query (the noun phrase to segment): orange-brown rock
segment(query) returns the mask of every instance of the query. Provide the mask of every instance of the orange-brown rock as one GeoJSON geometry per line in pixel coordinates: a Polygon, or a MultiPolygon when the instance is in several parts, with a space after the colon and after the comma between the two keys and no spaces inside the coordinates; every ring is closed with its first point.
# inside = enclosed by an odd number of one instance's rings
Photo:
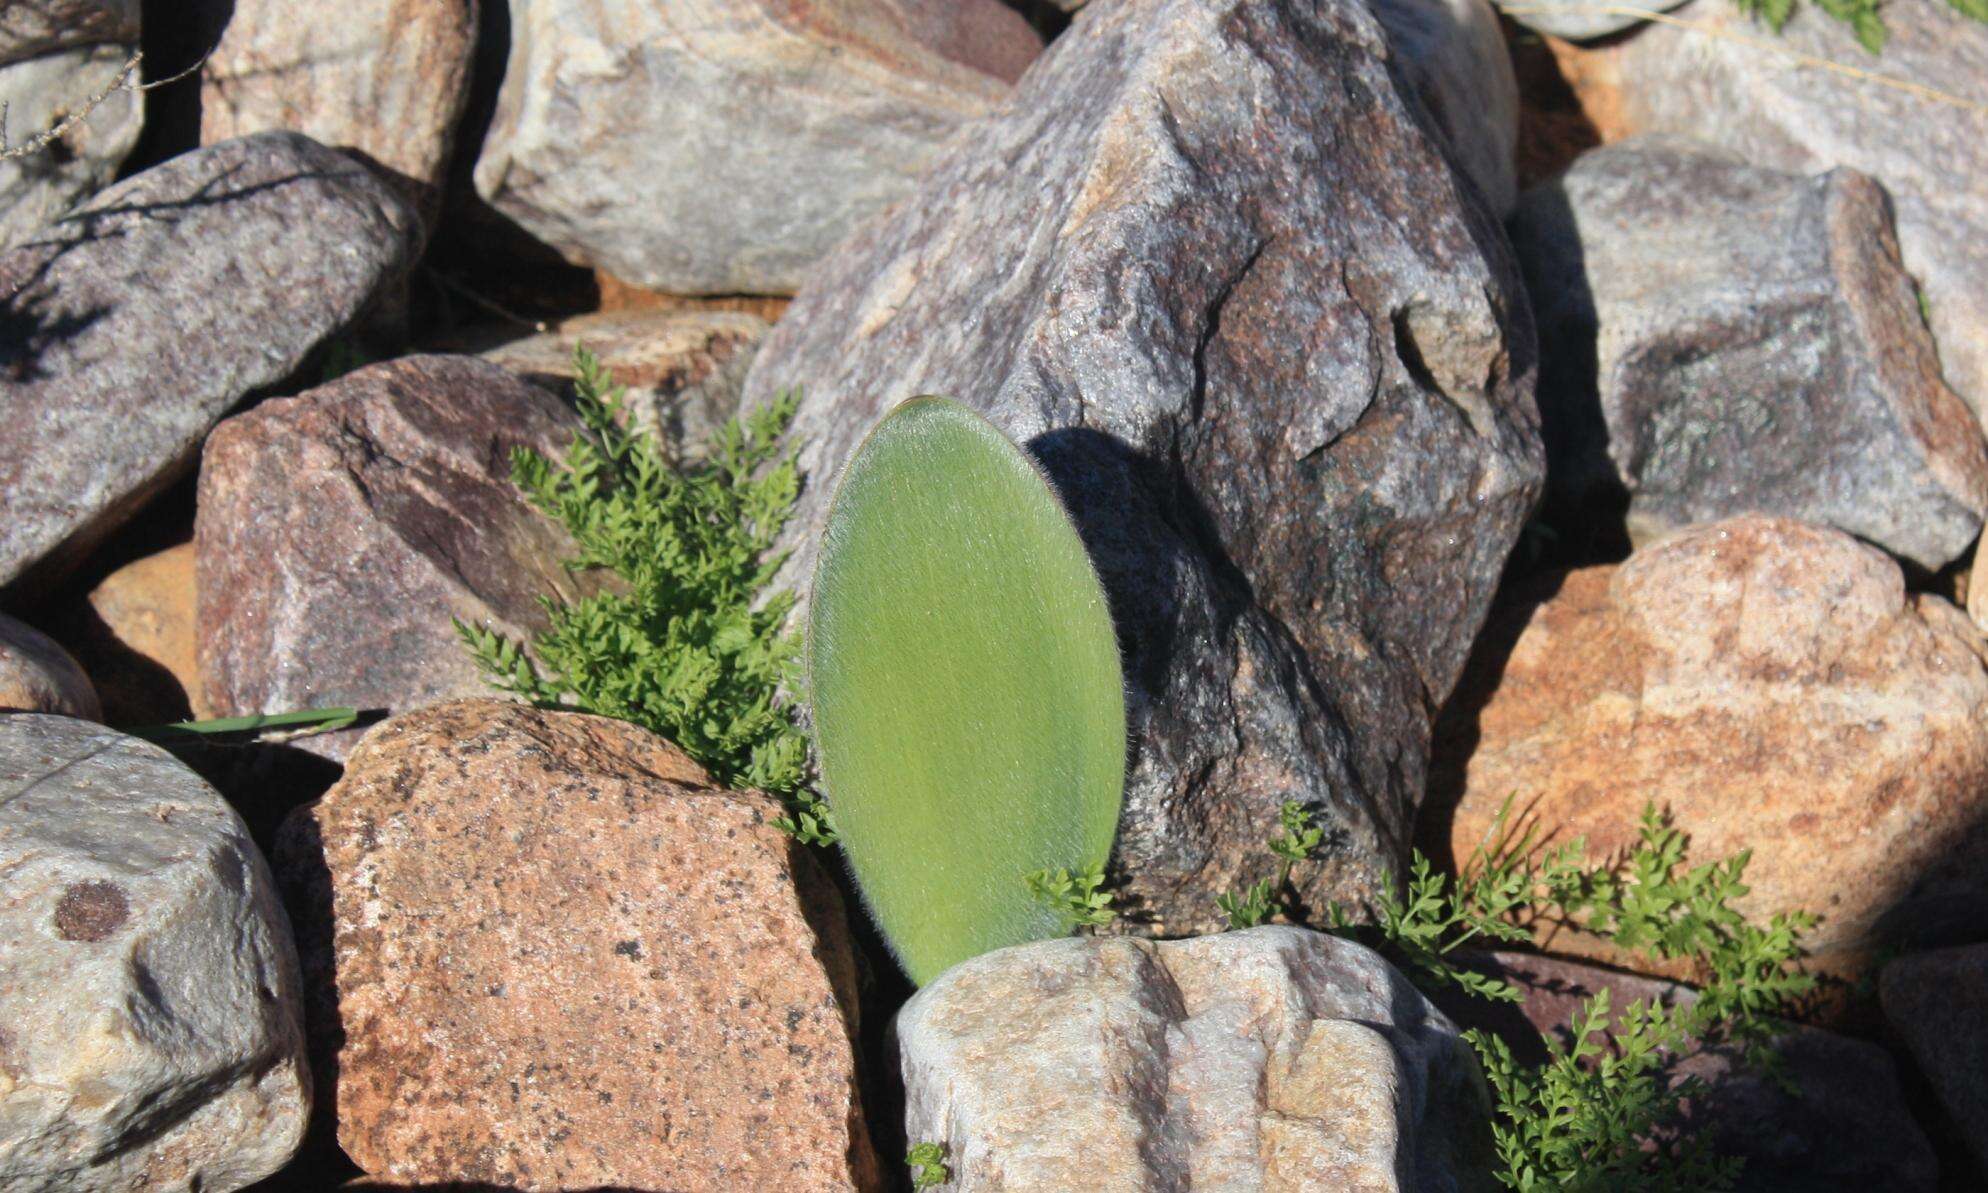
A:
{"type": "Polygon", "coordinates": [[[102,698],[106,722],[115,725],[149,725],[205,715],[200,695],[196,632],[195,549],[189,541],[138,559],[115,570],[92,588],[82,606],[65,614],[57,630],[95,682],[102,698]]]}
{"type": "Polygon", "coordinates": [[[468,1182],[524,1190],[592,1188],[810,1190],[874,1187],[879,1177],[862,1120],[854,1069],[854,969],[841,904],[819,863],[770,824],[780,811],[771,797],[722,790],[672,745],[622,722],[483,699],[437,705],[381,724],[351,753],[344,780],[285,824],[277,853],[318,1000],[312,1029],[335,1089],[339,1142],[372,1177],[408,1185],[468,1182]]]}
{"type": "MultiPolygon", "coordinates": [[[[1843,533],[1789,520],[1750,516],[1685,530],[1643,549],[1623,565],[1572,572],[1497,613],[1439,729],[1434,808],[1456,801],[1446,839],[1460,858],[1484,838],[1506,798],[1556,840],[1584,834],[1591,858],[1631,845],[1646,801],[1668,811],[1690,837],[1694,862],[1753,849],[1742,909],[1755,917],[1802,908],[1823,917],[1810,940],[1820,962],[1851,967],[1860,949],[1900,934],[1937,934],[1988,907],[1988,677],[1980,638],[1961,611],[1935,596],[1907,597],[1897,565],[1843,533]]],[[[1562,933],[1551,947],[1626,962],[1608,944],[1562,933]]]]}

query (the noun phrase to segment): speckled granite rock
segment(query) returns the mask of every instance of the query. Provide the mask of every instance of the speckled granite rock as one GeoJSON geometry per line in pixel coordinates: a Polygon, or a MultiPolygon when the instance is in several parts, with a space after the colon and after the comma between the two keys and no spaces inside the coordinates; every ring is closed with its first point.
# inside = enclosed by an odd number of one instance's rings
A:
{"type": "MultiPolygon", "coordinates": [[[[143,102],[136,92],[121,89],[110,94],[87,116],[38,154],[0,162],[0,248],[10,248],[34,238],[70,208],[109,183],[138,140],[143,121],[143,102]]],[[[0,102],[6,105],[8,136],[16,146],[82,108],[122,76],[136,42],[135,30],[131,42],[82,45],[0,65],[0,102]]],[[[34,6],[16,3],[3,11],[15,12],[34,6]]]]}
{"type": "Polygon", "coordinates": [[[35,628],[0,613],[0,712],[19,711],[50,713],[92,720],[101,718],[101,704],[89,677],[59,644],[35,628]]]}
{"type": "MultiPolygon", "coordinates": [[[[1740,909],[1755,919],[1801,907],[1823,917],[1805,942],[1825,967],[1854,970],[1879,940],[1978,928],[1988,910],[1988,676],[1982,639],[1961,611],[1936,596],[1907,596],[1897,564],[1837,531],[1782,519],[1746,517],[1687,530],[1637,552],[1626,564],[1545,577],[1494,614],[1479,655],[1443,718],[1430,824],[1445,822],[1453,856],[1468,857],[1511,794],[1553,840],[1585,836],[1591,855],[1606,856],[1634,841],[1646,801],[1668,811],[1690,835],[1693,860],[1706,861],[1752,849],[1740,909]]],[[[1551,936],[1551,948],[1632,965],[1612,944],[1569,932],[1551,936]]]]}
{"type": "Polygon", "coordinates": [[[16,713],[0,720],[0,986],[0,1188],[25,1191],[234,1190],[280,1169],[300,1142],[310,1105],[295,951],[269,872],[234,810],[187,768],[158,747],[69,718],[16,713]]]}
{"type": "Polygon", "coordinates": [[[140,38],[142,0],[34,0],[30,3],[17,2],[0,5],[0,64],[21,61],[87,45],[118,44],[134,47],[140,38]]]}
{"type": "Polygon", "coordinates": [[[245,395],[288,376],[320,342],[352,321],[385,283],[401,274],[412,246],[413,214],[391,187],[353,161],[294,133],[266,133],[190,152],[112,187],[28,245],[0,254],[0,402],[0,485],[8,514],[0,523],[0,587],[17,581],[32,567],[47,575],[72,562],[191,464],[208,429],[245,395]]]}
{"type": "MultiPolygon", "coordinates": [[[[555,456],[568,447],[579,420],[550,394],[491,363],[471,357],[427,355],[371,365],[295,398],[268,401],[218,427],[204,449],[196,518],[199,671],[206,708],[220,716],[330,706],[403,710],[448,697],[483,693],[488,687],[449,621],[453,617],[519,637],[544,626],[540,594],[576,595],[582,582],[561,565],[577,551],[560,527],[529,507],[510,478],[510,449],[521,444],[555,456]]],[[[357,729],[303,738],[298,746],[341,758],[362,732],[357,729]]]]}
{"type": "Polygon", "coordinates": [[[848,240],[821,267],[765,342],[747,381],[747,409],[794,383],[806,387],[793,430],[810,483],[789,526],[787,585],[802,588],[838,469],[879,415],[912,394],[944,393],[984,413],[1043,462],[1071,509],[1108,589],[1126,661],[1133,752],[1116,856],[1123,902],[1143,929],[1171,935],[1213,929],[1223,921],[1212,897],[1270,874],[1269,837],[1284,799],[1311,804],[1330,835],[1324,861],[1306,875],[1306,897],[1358,902],[1399,865],[1423,783],[1431,711],[1449,691],[1542,479],[1531,323],[1503,234],[1445,160],[1422,114],[1398,89],[1384,30],[1361,2],[1296,6],[1246,0],[1094,4],[1033,66],[1007,109],[932,167],[914,198],[848,240]]]}
{"type": "Polygon", "coordinates": [[[1041,41],[1020,15],[995,0],[856,0],[803,4],[758,0],[675,0],[669,5],[606,6],[574,0],[511,0],[511,51],[497,110],[476,167],[476,188],[492,205],[575,262],[599,266],[635,284],[682,293],[791,293],[814,262],[857,224],[909,193],[917,173],[962,126],[990,110],[1040,49],[1041,41]]]}
{"type": "Polygon", "coordinates": [[[1925,1075],[1953,1126],[1984,1172],[1988,1170],[1988,945],[1978,944],[1907,955],[1891,962],[1883,969],[1879,986],[1882,1007],[1892,1035],[1904,1044],[1917,1068],[1925,1075]]]}
{"type": "Polygon", "coordinates": [[[402,716],[374,729],[351,755],[344,780],[285,824],[277,852],[314,984],[313,1041],[331,1054],[320,1071],[335,1084],[339,1141],[372,1177],[407,1183],[478,1182],[515,1189],[872,1189],[880,1180],[861,1115],[854,1070],[855,970],[839,895],[814,857],[774,828],[775,799],[721,790],[669,743],[622,722],[486,700],[447,703],[402,716]]]}
{"type": "Polygon", "coordinates": [[[1869,177],[1844,169],[1814,178],[1751,166],[1704,144],[1668,138],[1641,138],[1585,153],[1563,177],[1529,192],[1510,226],[1538,320],[1542,363],[1539,396],[1558,526],[1615,515],[1625,494],[1632,534],[1642,540],[1684,525],[1752,512],[1786,515],[1841,528],[1934,571],[1958,556],[1978,537],[1988,505],[1988,451],[1976,416],[1941,378],[1939,359],[1898,256],[1885,194],[1869,177]]]}
{"type": "Polygon", "coordinates": [[[657,436],[667,454],[677,458],[700,456],[719,427],[736,413],[747,370],[769,326],[766,320],[741,312],[694,310],[636,310],[582,316],[562,322],[556,329],[484,351],[482,356],[565,396],[573,390],[575,345],[583,345],[596,355],[609,375],[626,389],[624,409],[629,423],[657,436]]]}
{"type": "Polygon", "coordinates": [[[1486,0],[1374,0],[1372,7],[1385,29],[1406,77],[1434,119],[1453,161],[1475,183],[1496,215],[1509,216],[1518,196],[1515,151],[1518,134],[1519,94],[1511,59],[1494,10],[1486,0]]]}
{"type": "Polygon", "coordinates": [[[1474,1056],[1450,1023],[1377,954],[1349,942],[1303,929],[1276,926],[1177,941],[1082,938],[1038,942],[988,953],[949,969],[905,1004],[895,1025],[906,1089],[906,1139],[943,1143],[958,1191],[1081,1189],[1106,1193],[1142,1193],[1152,1189],[1371,1190],[1429,1191],[1489,1188],[1487,1113],[1474,1056]]]}

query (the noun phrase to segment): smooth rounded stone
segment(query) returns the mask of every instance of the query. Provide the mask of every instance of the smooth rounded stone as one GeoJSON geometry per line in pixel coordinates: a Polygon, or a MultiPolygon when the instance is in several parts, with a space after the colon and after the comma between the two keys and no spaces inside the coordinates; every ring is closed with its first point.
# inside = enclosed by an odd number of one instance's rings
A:
{"type": "MultiPolygon", "coordinates": [[[[1558,841],[1584,836],[1589,857],[1608,857],[1634,843],[1645,803],[1664,809],[1688,836],[1694,864],[1752,850],[1738,909],[1756,920],[1802,908],[1822,917],[1805,942],[1822,968],[1854,972],[1880,942],[1967,930],[1988,916],[1988,677],[1981,638],[1962,612],[1937,596],[1907,596],[1897,564],[1840,532],[1785,519],[1746,517],[1686,530],[1637,552],[1627,563],[1548,576],[1500,608],[1440,725],[1431,812],[1457,858],[1470,856],[1513,793],[1525,820],[1558,841]]],[[[1634,967],[1641,963],[1609,943],[1569,931],[1551,936],[1551,948],[1634,967]]]]}
{"type": "Polygon", "coordinates": [[[1516,155],[1519,120],[1519,93],[1512,62],[1495,11],[1486,0],[1374,0],[1373,11],[1384,26],[1406,76],[1435,121],[1453,161],[1478,188],[1496,216],[1509,216],[1517,200],[1516,155]]]}
{"type": "MultiPolygon", "coordinates": [[[[521,445],[558,458],[571,443],[580,421],[552,395],[491,363],[471,357],[423,355],[368,366],[295,398],[267,401],[217,427],[203,453],[196,515],[198,668],[206,707],[217,717],[320,707],[407,709],[449,697],[484,693],[489,687],[450,622],[452,617],[521,639],[546,625],[540,595],[574,599],[593,581],[563,568],[578,551],[562,528],[530,507],[511,479],[510,452],[521,445]]],[[[298,739],[297,747],[341,759],[361,734],[355,729],[298,739]]]]}
{"type": "Polygon", "coordinates": [[[196,636],[197,599],[194,544],[186,542],[138,559],[115,570],[96,585],[73,615],[57,614],[55,629],[92,677],[103,700],[106,722],[115,725],[153,725],[206,715],[201,697],[196,636]]]}
{"type": "Polygon", "coordinates": [[[1988,36],[1945,0],[1890,0],[1881,13],[1890,37],[1876,59],[1858,44],[1850,27],[1811,4],[1800,5],[1769,47],[1761,45],[1762,28],[1735,6],[1714,0],[1698,0],[1675,13],[1695,28],[1654,25],[1591,56],[1600,60],[1580,73],[1584,101],[1608,111],[1624,132],[1667,132],[1715,143],[1757,166],[1810,173],[1846,166],[1882,182],[1894,202],[1902,260],[1923,292],[1947,380],[1979,415],[1988,411],[1988,263],[1988,116],[1927,92],[1978,105],[1988,69],[1988,36]],[[1812,68],[1802,56],[1858,67],[1863,77],[1812,68]],[[1885,85],[1872,74],[1903,82],[1905,86],[1885,85]]]}
{"type": "MultiPolygon", "coordinates": [[[[1675,1080],[1694,1079],[1702,1084],[1684,1108],[1683,1128],[1719,1154],[1744,1161],[1735,1193],[1864,1193],[1875,1188],[1902,1193],[1934,1193],[1940,1169],[1931,1145],[1913,1117],[1890,1054],[1880,1045],[1811,1027],[1788,1025],[1764,1043],[1779,1074],[1745,1063],[1741,1046],[1693,1043],[1670,1071],[1675,1080]]],[[[1494,1003],[1446,987],[1432,1000],[1460,1026],[1499,1033],[1523,1064],[1544,1062],[1546,1037],[1561,1039],[1585,1000],[1606,991],[1617,1014],[1634,1001],[1686,1007],[1698,996],[1692,987],[1560,958],[1506,951],[1452,958],[1518,988],[1521,1003],[1494,1003]]]]}
{"type": "Polygon", "coordinates": [[[98,695],[88,675],[58,643],[31,626],[0,613],[0,712],[31,712],[50,713],[91,720],[102,718],[98,695]]]}
{"type": "Polygon", "coordinates": [[[468,1183],[510,1189],[878,1189],[882,1179],[865,1130],[855,1072],[856,968],[839,894],[818,861],[771,824],[783,812],[771,796],[722,790],[670,743],[623,722],[485,699],[442,704],[384,722],[351,753],[343,780],[284,824],[276,850],[313,984],[313,1043],[325,1081],[334,1081],[339,1142],[370,1176],[406,1184],[468,1183]]]}
{"type": "Polygon", "coordinates": [[[338,6],[336,21],[326,21],[320,9],[283,0],[199,0],[204,20],[225,29],[200,68],[201,138],[204,144],[271,129],[292,129],[381,165],[409,183],[424,205],[436,207],[456,128],[467,101],[477,28],[478,0],[347,0],[338,6]]]}
{"type": "Polygon", "coordinates": [[[33,567],[44,580],[69,565],[191,465],[208,430],[242,397],[291,375],[314,347],[352,322],[409,263],[415,219],[395,190],[355,161],[296,133],[262,133],[187,153],[108,189],[30,243],[1,254],[0,404],[10,415],[0,426],[0,486],[8,516],[0,524],[0,586],[17,583],[33,567]]]}
{"type": "Polygon", "coordinates": [[[206,784],[162,749],[83,721],[17,713],[0,719],[0,976],[0,1188],[25,1191],[234,1190],[281,1169],[301,1141],[310,1106],[296,955],[283,909],[263,860],[236,813],[206,784]]]}
{"type": "Polygon", "coordinates": [[[573,350],[581,344],[594,354],[615,382],[625,387],[624,408],[627,423],[656,437],[670,458],[700,458],[720,427],[736,414],[747,371],[770,325],[763,318],[739,312],[692,310],[641,310],[588,315],[564,321],[553,330],[486,350],[482,355],[529,380],[570,398],[576,374],[573,350]]]}
{"type": "MultiPolygon", "coordinates": [[[[127,57],[141,37],[141,0],[17,0],[0,6],[0,65],[51,55],[81,46],[121,44],[127,57]]],[[[26,126],[9,121],[16,141],[26,126]]]]}
{"type": "Polygon", "coordinates": [[[1071,937],[1002,949],[957,965],[926,986],[899,1012],[894,1027],[906,1093],[906,1139],[943,1144],[956,1190],[1078,1189],[1130,1193],[1154,1189],[1415,1190],[1492,1188],[1484,1121],[1489,1114],[1474,1056],[1453,1025],[1383,959],[1359,945],[1304,929],[1273,926],[1177,941],[1071,937]]]}
{"type": "Polygon", "coordinates": [[[1071,510],[1107,588],[1125,657],[1132,753],[1115,860],[1122,906],[1141,931],[1174,936],[1221,927],[1215,896],[1269,876],[1280,804],[1303,801],[1327,828],[1327,849],[1301,880],[1307,902],[1363,902],[1401,866],[1413,811],[1423,794],[1431,712],[1449,692],[1544,476],[1532,396],[1534,347],[1520,282],[1499,229],[1447,162],[1418,105],[1399,90],[1383,27],[1357,0],[1299,7],[1249,0],[1161,0],[1091,6],[1032,67],[1011,104],[934,165],[911,200],[850,238],[824,263],[764,343],[747,381],[748,411],[792,384],[804,386],[792,433],[808,478],[782,546],[794,548],[780,582],[804,589],[835,478],[868,427],[905,397],[944,393],[985,414],[1042,462],[1071,510]]]}
{"type": "Polygon", "coordinates": [[[1879,995],[1890,1036],[1903,1043],[1915,1066],[1925,1076],[1954,1130],[1982,1169],[1988,1172],[1988,943],[1905,955],[1887,964],[1879,977],[1879,995]]]}
{"type": "Polygon", "coordinates": [[[1605,518],[1627,497],[1631,535],[1643,540],[1681,526],[1749,512],[1779,514],[1837,527],[1935,571],[1972,545],[1988,512],[1988,454],[1977,418],[1941,378],[1937,353],[1920,315],[1913,283],[1900,266],[1885,194],[1869,177],[1846,169],[1812,177],[1755,167],[1701,143],[1652,136],[1585,153],[1561,178],[1530,191],[1510,228],[1532,298],[1540,339],[1539,401],[1558,522],[1605,518]]]}
{"type": "MultiPolygon", "coordinates": [[[[136,143],[143,125],[143,104],[138,92],[117,89],[104,98],[88,115],[39,152],[0,162],[0,248],[10,248],[31,240],[73,206],[108,184],[136,143]]],[[[61,122],[67,115],[81,110],[120,78],[135,46],[129,44],[94,44],[65,49],[0,65],[0,104],[6,105],[8,138],[16,146],[61,122]]],[[[0,345],[17,338],[20,332],[0,333],[0,345]]],[[[7,13],[29,6],[15,5],[7,13]]]]}
{"type": "Polygon", "coordinates": [[[792,293],[813,263],[856,225],[910,193],[919,171],[960,128],[994,108],[1042,44],[1022,17],[995,0],[843,0],[805,5],[759,0],[678,0],[668,5],[603,5],[575,0],[513,0],[511,52],[493,121],[475,169],[476,189],[491,205],[576,263],[600,267],[637,285],[681,293],[792,293]]]}
{"type": "MultiPolygon", "coordinates": [[[[1630,5],[1610,5],[1600,0],[1517,0],[1513,3],[1499,3],[1500,11],[1514,22],[1535,32],[1577,41],[1596,39],[1649,23],[1648,17],[1621,11],[1604,11],[1612,7],[1619,9],[1630,5]]],[[[1688,0],[1648,0],[1633,6],[1660,13],[1672,12],[1688,0]]]]}

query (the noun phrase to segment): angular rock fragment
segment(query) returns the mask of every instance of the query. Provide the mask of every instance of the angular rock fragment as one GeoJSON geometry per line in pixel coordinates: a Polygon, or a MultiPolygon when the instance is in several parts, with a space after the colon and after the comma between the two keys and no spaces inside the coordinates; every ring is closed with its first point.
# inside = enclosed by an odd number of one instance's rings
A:
{"type": "Polygon", "coordinates": [[[1126,661],[1133,753],[1117,851],[1123,900],[1143,926],[1172,935],[1220,926],[1214,896],[1267,875],[1279,804],[1294,799],[1317,808],[1331,844],[1306,877],[1306,897],[1359,900],[1397,866],[1422,785],[1431,710],[1449,691],[1543,475],[1532,399],[1532,330],[1500,230],[1456,178],[1414,104],[1397,89],[1384,30],[1361,3],[1291,6],[1243,0],[1159,0],[1089,8],[1031,69],[1010,106],[934,165],[911,200],[853,236],[822,266],[764,344],[747,382],[747,409],[791,384],[805,387],[793,432],[810,482],[789,528],[788,585],[809,574],[834,477],[870,424],[904,397],[944,393],[981,411],[1040,458],[1072,511],[1109,591],[1126,661]]]}
{"type": "Polygon", "coordinates": [[[1477,185],[1493,212],[1501,218],[1509,215],[1517,198],[1515,150],[1518,136],[1519,94],[1511,59],[1494,10],[1486,0],[1376,0],[1372,8],[1386,30],[1406,76],[1437,125],[1453,161],[1477,185]]]}
{"type": "Polygon", "coordinates": [[[906,1089],[906,1139],[942,1143],[956,1190],[1083,1189],[1128,1193],[1159,1188],[1298,1190],[1489,1188],[1482,1087],[1473,1054],[1447,1019],[1377,954],[1349,942],[1302,929],[1276,926],[1178,941],[1084,938],[1045,941],[984,954],[947,971],[908,1002],[894,1024],[906,1089]]]}
{"type": "MultiPolygon", "coordinates": [[[[575,552],[564,530],[529,507],[511,480],[510,450],[526,445],[553,457],[564,451],[580,423],[553,395],[475,357],[412,356],[367,367],[296,398],[268,401],[216,428],[203,455],[196,525],[199,667],[206,707],[221,716],[335,706],[400,710],[488,689],[452,626],[451,617],[520,638],[545,625],[539,595],[577,596],[576,580],[561,564],[575,552]]],[[[341,758],[360,730],[303,738],[298,746],[341,758]]]]}
{"type": "Polygon", "coordinates": [[[1041,41],[1020,15],[995,0],[855,0],[806,6],[755,0],[676,0],[672,4],[610,7],[570,0],[515,0],[510,6],[512,46],[496,113],[476,168],[477,189],[493,206],[575,262],[599,266],[632,283],[679,293],[791,293],[812,263],[858,223],[908,194],[919,171],[958,130],[994,107],[1040,49],[1041,41]]]}
{"type": "Polygon", "coordinates": [[[10,415],[0,426],[0,485],[8,515],[0,527],[0,587],[38,566],[46,576],[68,565],[191,464],[207,430],[242,398],[291,374],[310,351],[361,313],[378,290],[407,267],[415,220],[393,189],[351,159],[296,134],[266,132],[189,153],[117,184],[27,244],[0,255],[0,403],[10,415]]]}
{"type": "Polygon", "coordinates": [[[1844,529],[1932,570],[1947,564],[1974,542],[1988,508],[1988,454],[1977,418],[1945,383],[1910,280],[1899,264],[1885,195],[1868,177],[1845,169],[1812,178],[1751,166],[1703,144],[1644,137],[1586,153],[1562,178],[1529,192],[1511,227],[1539,324],[1542,367],[1539,398],[1553,488],[1567,519],[1615,509],[1626,493],[1631,534],[1645,539],[1682,525],[1750,512],[1787,515],[1844,529]]]}
{"type": "Polygon", "coordinates": [[[723,791],[675,747],[627,723],[485,700],[446,703],[387,721],[353,751],[344,780],[286,823],[277,850],[316,991],[313,1037],[326,1081],[334,1081],[339,1142],[372,1177],[407,1184],[473,1183],[510,1189],[876,1189],[881,1181],[863,1122],[854,1069],[855,969],[839,895],[815,858],[773,826],[781,806],[767,795],[723,791]]]}
{"type": "MultiPolygon", "coordinates": [[[[1739,909],[1755,919],[1802,908],[1822,917],[1806,941],[1824,968],[1853,969],[1883,940],[1964,930],[1988,913],[1988,677],[1981,638],[1961,611],[1935,596],[1907,596],[1896,564],[1837,531],[1783,519],[1745,517],[1691,529],[1642,549],[1625,564],[1550,576],[1495,615],[1479,655],[1444,715],[1431,812],[1440,819],[1457,798],[1447,834],[1454,856],[1465,857],[1484,839],[1506,800],[1556,841],[1585,835],[1589,856],[1602,859],[1633,843],[1647,801],[1666,811],[1691,838],[1691,862],[1707,862],[1752,850],[1739,909]]],[[[1552,948],[1634,965],[1615,945],[1566,931],[1551,937],[1552,948]]]]}
{"type": "Polygon", "coordinates": [[[25,1190],[239,1189],[282,1168],[301,1140],[310,1105],[296,956],[284,913],[263,860],[232,808],[186,767],[157,747],[84,722],[55,716],[16,714],[0,718],[0,949],[0,1187],[25,1190]]]}

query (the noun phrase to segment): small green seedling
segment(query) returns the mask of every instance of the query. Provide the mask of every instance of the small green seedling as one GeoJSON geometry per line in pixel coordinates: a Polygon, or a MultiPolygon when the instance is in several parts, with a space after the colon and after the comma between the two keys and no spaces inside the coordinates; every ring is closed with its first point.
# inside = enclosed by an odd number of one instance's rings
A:
{"type": "Polygon", "coordinates": [[[1101,889],[1105,880],[1102,866],[1094,864],[1073,873],[1067,868],[1037,871],[1024,876],[1025,886],[1033,898],[1057,912],[1069,931],[1081,926],[1101,926],[1111,923],[1117,916],[1111,893],[1101,889]]]}
{"type": "Polygon", "coordinates": [[[924,396],[903,403],[879,422],[846,465],[827,517],[812,592],[806,654],[820,777],[844,849],[865,900],[906,972],[921,985],[958,962],[994,949],[1068,932],[1060,911],[1033,898],[1020,876],[1047,870],[1082,873],[1105,864],[1115,832],[1125,774],[1126,720],[1118,651],[1102,586],[1067,513],[1033,460],[983,417],[951,400],[924,396]]]}
{"type": "Polygon", "coordinates": [[[912,1169],[913,1189],[921,1191],[938,1187],[950,1181],[953,1177],[945,1160],[945,1144],[927,1141],[916,1144],[907,1152],[906,1162],[912,1169]]]}
{"type": "Polygon", "coordinates": [[[1297,801],[1285,801],[1280,808],[1280,832],[1268,842],[1271,852],[1280,860],[1277,878],[1260,880],[1239,894],[1225,893],[1216,896],[1217,907],[1224,913],[1230,931],[1263,925],[1280,911],[1290,911],[1284,899],[1294,865],[1310,859],[1323,842],[1324,830],[1315,823],[1312,813],[1297,801]]]}

